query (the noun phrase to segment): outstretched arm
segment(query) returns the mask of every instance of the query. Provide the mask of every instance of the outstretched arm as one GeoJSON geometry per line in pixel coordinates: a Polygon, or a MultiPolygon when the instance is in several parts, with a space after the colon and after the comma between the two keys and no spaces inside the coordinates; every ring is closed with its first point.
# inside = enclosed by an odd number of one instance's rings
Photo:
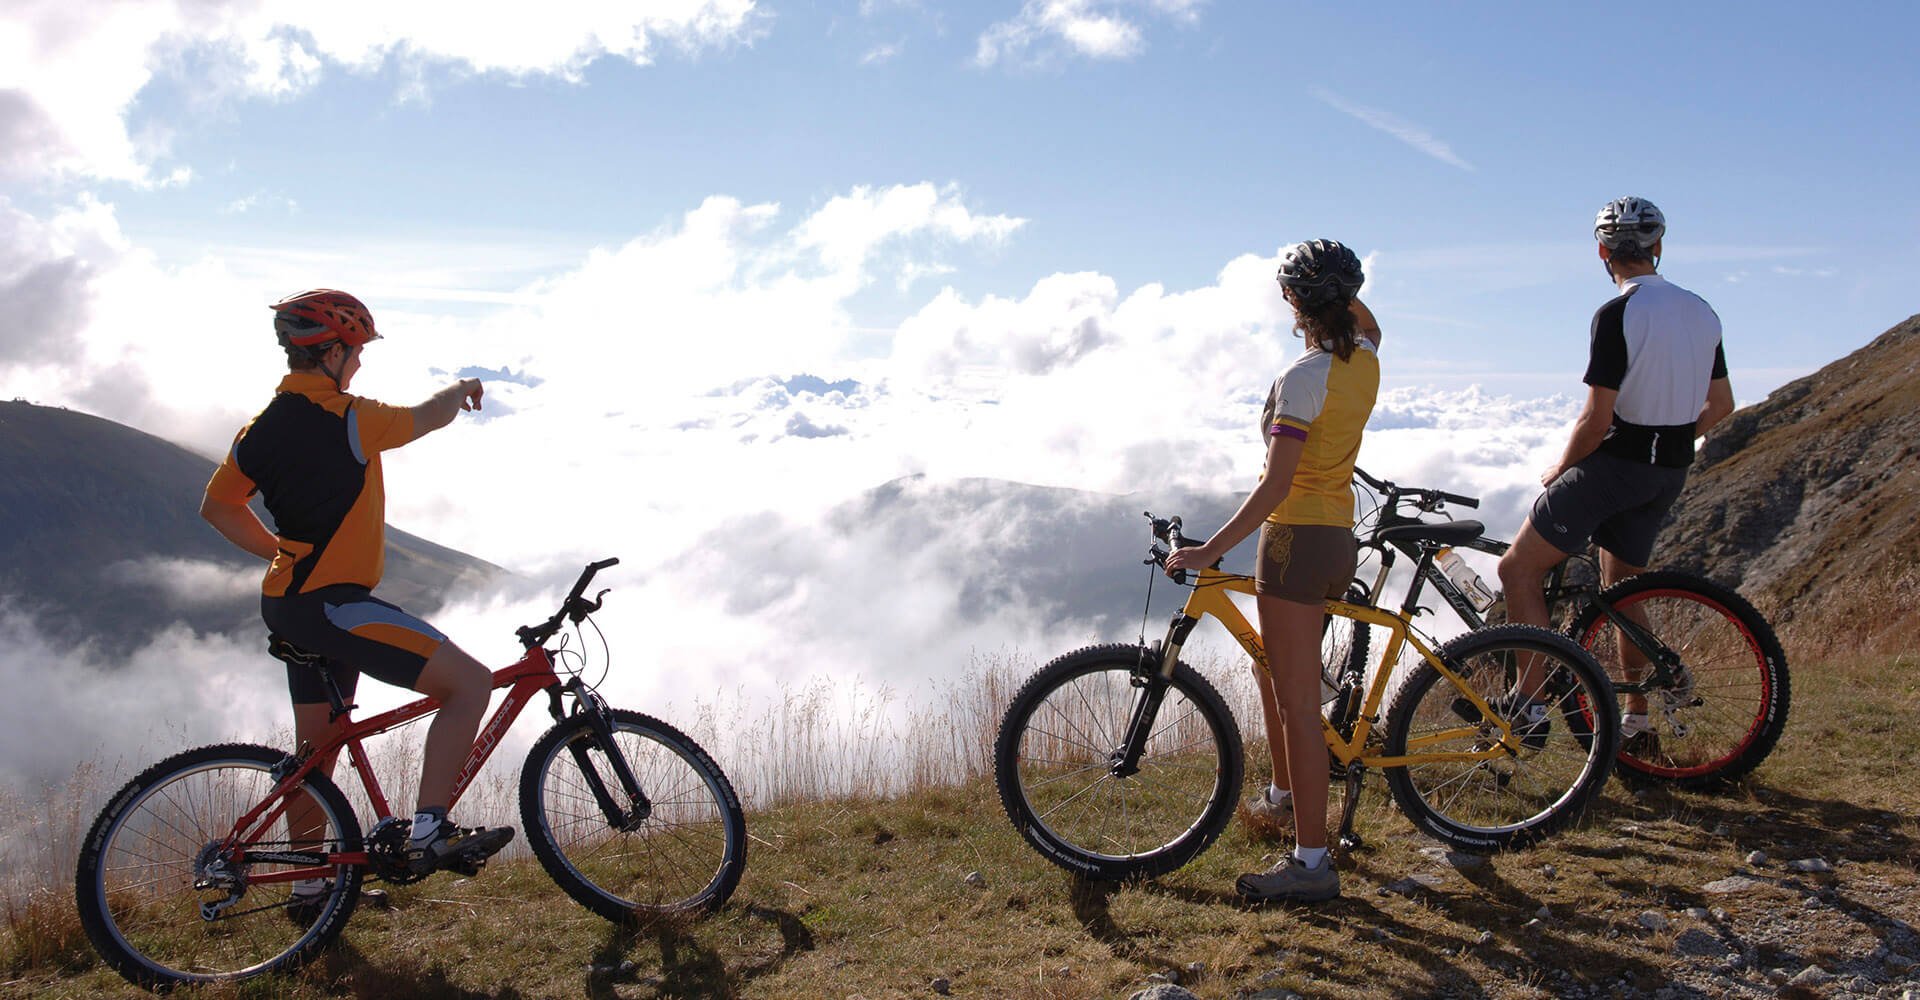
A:
{"type": "Polygon", "coordinates": [[[479,410],[484,392],[480,379],[462,379],[412,408],[414,439],[447,426],[461,410],[479,410]]]}
{"type": "Polygon", "coordinates": [[[1381,330],[1376,319],[1369,309],[1357,296],[1351,301],[1350,310],[1356,319],[1356,328],[1359,335],[1367,339],[1377,348],[1381,342],[1381,330]]]}

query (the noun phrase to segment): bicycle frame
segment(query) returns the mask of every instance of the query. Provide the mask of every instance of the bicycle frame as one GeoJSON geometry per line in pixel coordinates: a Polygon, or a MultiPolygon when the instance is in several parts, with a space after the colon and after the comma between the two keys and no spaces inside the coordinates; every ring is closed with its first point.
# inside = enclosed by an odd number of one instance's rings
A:
{"type": "MultiPolygon", "coordinates": [[[[248,875],[249,883],[271,883],[323,877],[338,865],[368,866],[368,852],[281,851],[242,851],[235,857],[234,845],[255,842],[285,816],[293,793],[322,762],[332,759],[344,747],[374,809],[382,819],[393,815],[363,745],[364,740],[424,717],[440,708],[437,699],[425,697],[356,723],[348,717],[353,705],[336,706],[337,718],[346,721],[337,734],[299,760],[299,766],[282,776],[261,802],[239,818],[223,846],[236,863],[264,862],[307,866],[248,875]]],[[[466,760],[455,781],[449,805],[457,803],[465,789],[498,746],[502,738],[536,691],[547,690],[553,700],[552,711],[557,721],[562,717],[559,696],[564,687],[554,669],[550,653],[535,645],[518,662],[492,672],[492,690],[507,689],[507,695],[480,730],[466,760]]],[[[638,789],[622,760],[615,765],[623,781],[638,789]]],[[[597,699],[576,680],[571,683],[577,696],[597,699]]]]}
{"type": "MultiPolygon", "coordinates": [[[[1325,605],[1329,614],[1388,630],[1388,640],[1370,680],[1350,738],[1342,736],[1324,716],[1320,719],[1328,749],[1341,764],[1385,768],[1440,762],[1476,762],[1502,758],[1518,751],[1519,743],[1508,724],[1416,634],[1407,618],[1379,608],[1331,600],[1325,605]],[[1500,730],[1500,741],[1482,750],[1417,753],[1393,756],[1367,752],[1367,745],[1383,701],[1392,668],[1407,645],[1445,677],[1482,716],[1500,730]]],[[[1259,633],[1227,596],[1230,592],[1254,595],[1254,578],[1206,568],[1199,570],[1190,596],[1173,620],[1160,647],[1157,673],[1163,682],[1170,681],[1183,644],[1202,618],[1211,615],[1227,628],[1263,674],[1269,671],[1259,633]]],[[[1427,734],[1409,745],[1408,749],[1477,735],[1473,726],[1427,734]]],[[[1137,715],[1130,732],[1127,768],[1135,765],[1145,740],[1132,732],[1142,719],[1137,715]]],[[[1159,710],[1157,692],[1152,692],[1140,709],[1159,710]]]]}

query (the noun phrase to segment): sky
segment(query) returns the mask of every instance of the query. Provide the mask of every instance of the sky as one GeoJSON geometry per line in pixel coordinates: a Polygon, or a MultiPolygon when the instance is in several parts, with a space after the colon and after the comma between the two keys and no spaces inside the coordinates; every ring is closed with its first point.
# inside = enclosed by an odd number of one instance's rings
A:
{"type": "MultiPolygon", "coordinates": [[[[1272,278],[1279,251],[1299,239],[1339,238],[1366,261],[1365,297],[1383,324],[1383,391],[1361,459],[1376,474],[1483,496],[1487,524],[1511,533],[1578,409],[1591,312],[1614,293],[1593,253],[1593,212],[1622,194],[1655,200],[1670,220],[1662,273],[1708,298],[1724,321],[1735,396],[1744,404],[1857,348],[1913,312],[1920,219],[1909,166],[1920,159],[1920,74],[1908,51],[1920,15],[1904,5],[1703,3],[1648,13],[1524,3],[1322,5],[1165,0],[555,1],[476,13],[464,3],[3,0],[0,30],[0,396],[95,412],[214,456],[266,401],[282,367],[264,305],[303,287],[343,287],[368,302],[385,337],[369,350],[355,392],[411,404],[463,374],[487,379],[486,409],[387,458],[389,522],[513,570],[505,591],[463,596],[437,621],[485,659],[512,655],[510,634],[590,557],[623,556],[608,629],[631,649],[614,684],[633,702],[763,694],[819,676],[907,686],[953,675],[984,650],[1046,657],[1072,639],[1021,612],[956,626],[951,562],[983,547],[1031,544],[1019,527],[956,511],[946,536],[922,546],[884,545],[831,519],[836,507],[903,475],[938,484],[976,477],[1100,492],[1245,491],[1259,472],[1254,419],[1269,382],[1301,349],[1272,278]]],[[[176,634],[143,658],[248,678],[251,651],[176,634]]],[[[234,714],[172,709],[185,735],[223,735],[234,714]]],[[[32,623],[10,618],[0,632],[18,653],[32,644],[32,623]]],[[[279,696],[270,676],[241,684],[265,705],[279,696]]]]}

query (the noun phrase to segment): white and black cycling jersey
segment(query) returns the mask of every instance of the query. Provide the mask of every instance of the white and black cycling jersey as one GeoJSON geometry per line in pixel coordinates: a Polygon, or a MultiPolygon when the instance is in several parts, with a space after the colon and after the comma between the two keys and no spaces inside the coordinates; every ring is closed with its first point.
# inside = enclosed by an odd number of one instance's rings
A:
{"type": "Polygon", "coordinates": [[[1706,401],[1710,381],[1727,377],[1720,320],[1705,300],[1655,274],[1632,278],[1623,292],[1594,313],[1589,365],[1583,379],[1586,384],[1618,391],[1611,427],[1599,450],[1639,463],[1685,468],[1694,456],[1694,427],[1706,401]]]}

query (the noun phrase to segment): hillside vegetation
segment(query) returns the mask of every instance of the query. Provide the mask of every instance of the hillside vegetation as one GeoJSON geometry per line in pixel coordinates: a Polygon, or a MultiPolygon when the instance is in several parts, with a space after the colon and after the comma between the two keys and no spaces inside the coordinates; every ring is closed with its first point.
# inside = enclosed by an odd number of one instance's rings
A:
{"type": "MultiPolygon", "coordinates": [[[[1246,909],[1231,894],[1234,874],[1263,865],[1285,847],[1238,824],[1192,865],[1155,882],[1128,886],[1075,882],[1020,842],[985,780],[882,800],[853,798],[754,811],[749,872],[730,905],[711,919],[638,929],[616,929],[569,902],[530,860],[503,862],[471,881],[441,876],[357,912],[341,945],[302,973],[187,996],[299,998],[790,997],[1126,997],[1170,971],[1200,996],[1718,997],[1827,996],[1900,998],[1920,988],[1920,940],[1910,923],[1920,911],[1920,796],[1911,779],[1910,720],[1920,713],[1920,661],[1910,655],[1797,662],[1794,718],[1774,756],[1740,787],[1718,795],[1642,792],[1614,783],[1581,827],[1531,850],[1480,859],[1448,854],[1411,831],[1375,777],[1359,812],[1368,848],[1339,859],[1346,895],[1317,909],[1246,909]],[[1831,871],[1797,871],[1794,863],[1817,860],[1831,871]]],[[[0,936],[0,997],[89,998],[136,994],[91,956],[61,886],[14,907],[0,936]]]]}

